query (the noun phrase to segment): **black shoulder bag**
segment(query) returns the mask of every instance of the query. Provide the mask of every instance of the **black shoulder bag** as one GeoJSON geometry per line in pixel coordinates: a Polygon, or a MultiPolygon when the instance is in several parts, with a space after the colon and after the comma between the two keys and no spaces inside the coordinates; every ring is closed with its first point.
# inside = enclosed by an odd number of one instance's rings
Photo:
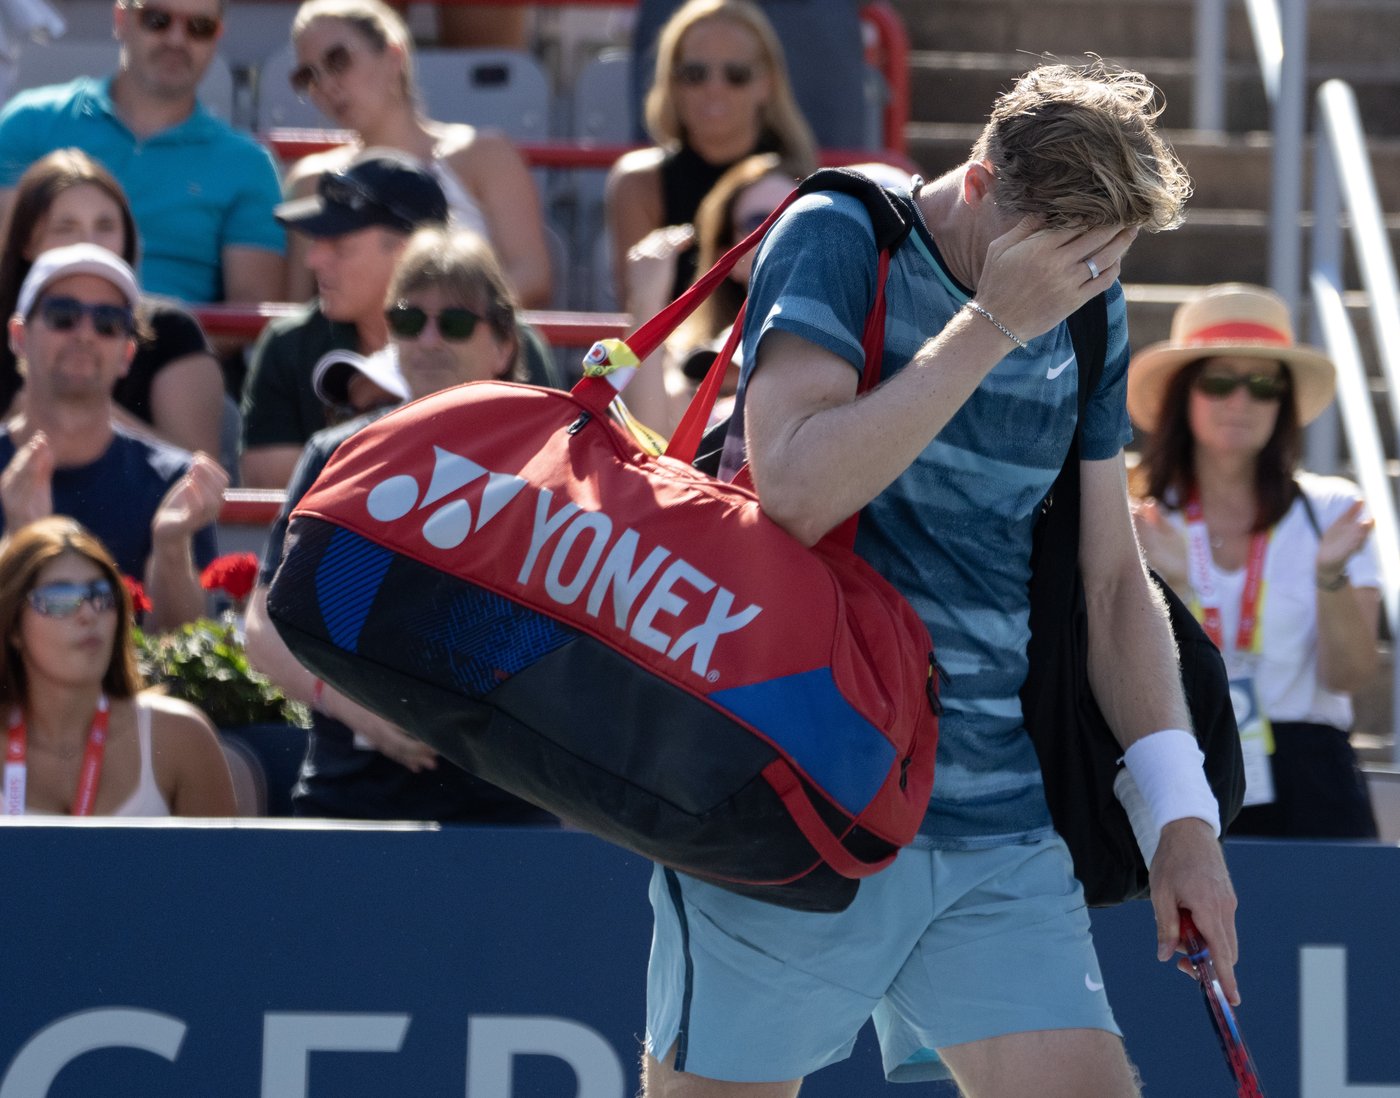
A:
{"type": "MultiPolygon", "coordinates": [[[[1149,875],[1127,817],[1112,790],[1123,752],[1094,698],[1088,678],[1088,622],[1083,584],[1078,565],[1080,530],[1080,430],[1077,426],[1065,463],[1045,502],[1034,534],[1030,596],[1029,670],[1021,695],[1025,723],[1040,758],[1047,799],[1054,824],[1070,850],[1089,905],[1107,906],[1148,895],[1149,875]]],[[[1179,658],[1181,676],[1196,736],[1204,754],[1207,779],[1220,806],[1222,825],[1227,826],[1240,811],[1244,790],[1243,762],[1225,668],[1220,654],[1183,602],[1155,573],[1151,576],[1165,597],[1179,658]]],[[[1079,420],[1103,372],[1107,340],[1107,305],[1100,294],[1068,319],[1079,368],[1079,420]]]]}

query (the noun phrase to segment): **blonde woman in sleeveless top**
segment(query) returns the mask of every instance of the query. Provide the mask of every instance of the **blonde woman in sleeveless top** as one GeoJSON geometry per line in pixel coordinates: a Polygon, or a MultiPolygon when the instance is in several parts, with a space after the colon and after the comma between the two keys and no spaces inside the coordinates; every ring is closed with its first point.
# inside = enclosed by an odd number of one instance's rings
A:
{"type": "MultiPolygon", "coordinates": [[[[479,231],[489,239],[521,304],[529,309],[547,307],[552,297],[552,275],[537,189],[517,148],[502,134],[463,124],[437,122],[424,116],[414,82],[412,42],[401,17],[379,0],[306,0],[293,19],[292,35],[298,63],[292,74],[294,86],[325,115],[332,126],[355,131],[357,139],[350,144],[305,157],[290,168],[285,182],[289,198],[313,194],[320,174],[340,170],[367,147],[389,147],[413,155],[439,177],[458,225],[479,231]]],[[[314,294],[314,282],[305,264],[306,242],[294,236],[289,242],[289,297],[299,301],[314,294]]]]}

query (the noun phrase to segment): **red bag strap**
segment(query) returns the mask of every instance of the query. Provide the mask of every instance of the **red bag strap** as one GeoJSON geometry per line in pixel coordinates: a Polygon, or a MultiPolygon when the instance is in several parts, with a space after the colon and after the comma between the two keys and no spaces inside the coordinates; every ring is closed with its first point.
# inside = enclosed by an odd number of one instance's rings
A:
{"type": "MultiPolygon", "coordinates": [[[[804,190],[800,187],[793,189],[761,225],[733,247],[683,293],[623,341],[638,363],[644,361],[725,279],[740,258],[755,247],[771,227],[804,190]]],[[[687,464],[693,463],[722,387],[723,379],[742,333],[746,302],[741,305],[723,349],[716,356],[665,449],[665,454],[687,464]]],[[[886,245],[879,250],[874,295],[862,336],[864,364],[858,385],[858,395],[873,389],[880,379],[886,308],[885,288],[892,246],[886,245]]],[[[624,371],[590,374],[586,374],[573,388],[572,395],[597,414],[604,414],[621,387],[631,375],[624,371]]],[[[854,545],[859,518],[858,511],[825,535],[848,547],[854,545]]],[[[611,341],[600,341],[584,361],[600,365],[609,361],[611,341]]]]}
{"type": "MultiPolygon", "coordinates": [[[[678,297],[622,341],[631,351],[638,363],[646,360],[670,335],[724,280],[738,261],[761,241],[762,237],[800,193],[795,187],[760,226],[735,245],[678,297]]],[[[593,346],[585,360],[585,375],[572,389],[572,395],[586,406],[601,415],[620,391],[615,381],[616,372],[594,374],[589,372],[591,367],[600,366],[608,361],[609,345],[614,341],[601,341],[593,346]]],[[[686,461],[694,460],[693,449],[686,461]]],[[[691,405],[701,397],[698,392],[691,405]]],[[[673,448],[668,446],[667,453],[673,453],[673,448]]],[[[623,375],[622,383],[631,375],[623,375]]],[[[703,418],[708,419],[708,408],[703,418]]]]}
{"type": "Polygon", "coordinates": [[[859,879],[870,876],[891,864],[895,859],[897,852],[889,854],[874,861],[867,862],[850,852],[830,829],[815,808],[800,781],[787,761],[779,757],[763,768],[762,775],[776,793],[803,835],[825,862],[847,879],[859,879]]]}
{"type": "MultiPolygon", "coordinates": [[[[741,335],[746,303],[741,306],[724,346],[716,357],[668,443],[665,453],[686,463],[693,462],[721,389],[723,379],[741,335]]],[[[858,393],[864,393],[878,384],[880,376],[885,314],[885,287],[889,263],[889,250],[882,250],[879,254],[874,300],[866,320],[862,341],[865,364],[858,386],[858,393]]]]}
{"type": "MultiPolygon", "coordinates": [[[[880,252],[877,272],[875,296],[867,318],[862,340],[864,364],[857,390],[858,395],[868,392],[879,383],[881,373],[886,309],[885,286],[891,254],[887,248],[880,252]]],[[[823,540],[831,539],[848,548],[854,548],[859,522],[859,513],[857,511],[828,533],[823,540]]]]}

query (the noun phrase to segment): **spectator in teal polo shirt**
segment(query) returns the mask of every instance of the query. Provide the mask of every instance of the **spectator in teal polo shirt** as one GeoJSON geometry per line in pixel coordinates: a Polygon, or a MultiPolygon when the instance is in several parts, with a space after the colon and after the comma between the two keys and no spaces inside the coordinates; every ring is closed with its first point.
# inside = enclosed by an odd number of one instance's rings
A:
{"type": "Polygon", "coordinates": [[[285,235],[271,211],[281,197],[278,174],[269,153],[252,138],[211,115],[196,99],[196,89],[213,58],[222,29],[223,0],[163,0],[115,4],[113,32],[120,45],[118,71],[109,79],[82,77],[68,84],[31,89],[14,95],[0,115],[0,206],[8,207],[11,189],[30,163],[57,148],[78,147],[106,165],[130,198],[142,241],[140,276],[145,290],[190,302],[255,301],[283,296],[285,235]]]}

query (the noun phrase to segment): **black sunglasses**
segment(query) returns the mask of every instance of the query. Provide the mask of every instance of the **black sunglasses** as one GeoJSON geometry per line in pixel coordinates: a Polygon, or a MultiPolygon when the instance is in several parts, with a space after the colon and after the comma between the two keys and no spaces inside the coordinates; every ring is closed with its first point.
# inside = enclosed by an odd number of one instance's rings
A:
{"type": "Polygon", "coordinates": [[[722,64],[712,65],[705,62],[693,61],[678,64],[674,71],[675,78],[682,86],[697,87],[707,84],[712,74],[719,74],[729,86],[735,88],[745,87],[753,81],[756,75],[755,65],[742,62],[726,62],[722,64]]]}
{"type": "Polygon", "coordinates": [[[109,304],[89,304],[68,296],[55,296],[43,299],[37,307],[36,311],[46,326],[52,331],[63,332],[73,331],[84,316],[88,317],[96,334],[105,338],[130,336],[134,330],[134,318],[131,310],[125,306],[109,304]]]}
{"type": "Polygon", "coordinates": [[[763,225],[766,220],[771,216],[772,210],[765,212],[753,212],[736,220],[736,232],[737,240],[742,240],[746,238],[753,232],[763,225]]]}
{"type": "Polygon", "coordinates": [[[338,77],[344,74],[354,65],[355,53],[344,44],[338,44],[329,48],[322,56],[319,66],[309,62],[301,64],[291,71],[289,75],[290,84],[298,96],[304,96],[314,87],[318,87],[325,76],[338,77]]]}
{"type": "Polygon", "coordinates": [[[407,339],[417,339],[424,330],[430,317],[434,319],[441,337],[448,342],[462,342],[471,338],[478,324],[483,318],[476,313],[463,307],[447,307],[434,315],[421,308],[401,302],[386,309],[385,316],[391,331],[396,336],[407,339]]]}
{"type": "Polygon", "coordinates": [[[140,25],[147,32],[158,34],[165,33],[178,18],[183,22],[186,34],[190,39],[200,41],[209,41],[218,35],[221,27],[221,18],[217,16],[201,15],[183,15],[158,6],[139,3],[130,6],[137,14],[140,25]]]}
{"type": "Polygon", "coordinates": [[[1281,400],[1288,392],[1288,381],[1283,375],[1254,375],[1244,376],[1232,373],[1201,373],[1194,381],[1194,386],[1202,395],[1212,399],[1225,399],[1241,386],[1245,387],[1252,399],[1262,402],[1281,400]]]}
{"type": "Polygon", "coordinates": [[[28,604],[40,615],[47,617],[65,618],[74,615],[86,601],[96,612],[110,611],[116,606],[117,596],[112,584],[106,579],[98,579],[85,584],[65,581],[44,584],[33,589],[27,595],[28,604]]]}

